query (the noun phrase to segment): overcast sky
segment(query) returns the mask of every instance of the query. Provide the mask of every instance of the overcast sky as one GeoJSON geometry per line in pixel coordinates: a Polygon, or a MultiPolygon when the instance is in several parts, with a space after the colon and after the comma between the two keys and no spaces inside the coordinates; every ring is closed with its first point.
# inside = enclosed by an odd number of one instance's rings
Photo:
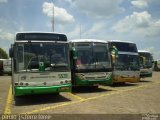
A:
{"type": "Polygon", "coordinates": [[[54,6],[54,31],[56,32],[65,33],[68,37],[68,39],[86,38],[90,38],[107,40],[116,39],[135,42],[139,49],[147,50],[151,51],[156,59],[159,58],[160,60],[160,0],[0,0],[0,47],[7,51],[7,54],[11,43],[14,41],[14,36],[15,32],[24,31],[46,31],[51,32],[52,30],[53,6],[54,6]]]}

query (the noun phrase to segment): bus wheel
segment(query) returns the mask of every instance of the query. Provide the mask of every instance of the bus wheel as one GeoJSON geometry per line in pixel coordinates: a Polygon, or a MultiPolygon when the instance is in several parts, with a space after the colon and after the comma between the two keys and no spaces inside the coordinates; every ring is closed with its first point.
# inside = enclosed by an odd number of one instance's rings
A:
{"type": "Polygon", "coordinates": [[[3,74],[3,72],[0,72],[0,76],[4,75],[3,74]]]}
{"type": "Polygon", "coordinates": [[[98,89],[98,85],[94,85],[96,86],[90,86],[91,89],[98,89]]]}
{"type": "Polygon", "coordinates": [[[20,97],[18,96],[14,96],[15,105],[19,105],[20,103],[20,97]]]}
{"type": "Polygon", "coordinates": [[[125,82],[116,82],[111,85],[113,86],[124,86],[125,84],[125,82]]]}
{"type": "Polygon", "coordinates": [[[52,94],[56,96],[60,95],[60,93],[58,92],[55,93],[52,94]]]}

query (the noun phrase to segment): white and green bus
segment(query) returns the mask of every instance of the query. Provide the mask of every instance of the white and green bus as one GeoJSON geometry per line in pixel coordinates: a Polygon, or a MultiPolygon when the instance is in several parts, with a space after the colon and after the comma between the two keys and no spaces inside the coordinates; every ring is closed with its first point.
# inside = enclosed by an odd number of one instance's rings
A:
{"type": "Polygon", "coordinates": [[[44,32],[20,32],[16,34],[14,44],[11,45],[10,54],[11,59],[12,57],[12,83],[13,93],[15,97],[20,96],[32,94],[58,93],[61,92],[70,92],[71,90],[71,72],[70,68],[69,51],[69,43],[67,42],[67,38],[65,34],[54,33],[44,32]]]}
{"type": "Polygon", "coordinates": [[[115,61],[113,65],[113,83],[117,83],[134,82],[139,82],[140,80],[140,73],[139,58],[138,51],[135,43],[131,42],[116,40],[108,40],[110,48],[115,47],[116,47],[118,51],[118,55],[115,59],[114,61],[115,61]]]}
{"type": "Polygon", "coordinates": [[[140,63],[140,76],[141,78],[148,77],[152,77],[152,62],[153,58],[151,53],[148,51],[142,50],[138,50],[140,63]]]}
{"type": "Polygon", "coordinates": [[[75,86],[93,86],[97,87],[99,85],[103,85],[112,84],[112,72],[111,59],[110,55],[107,41],[91,39],[77,39],[75,40],[70,40],[71,50],[71,64],[72,78],[72,85],[75,86]]]}

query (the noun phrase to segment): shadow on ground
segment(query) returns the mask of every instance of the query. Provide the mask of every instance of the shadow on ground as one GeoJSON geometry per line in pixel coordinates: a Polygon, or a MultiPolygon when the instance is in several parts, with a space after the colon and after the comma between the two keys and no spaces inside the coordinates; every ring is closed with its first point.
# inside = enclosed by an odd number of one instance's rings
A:
{"type": "Polygon", "coordinates": [[[53,103],[57,103],[71,101],[71,100],[66,98],[61,95],[53,94],[42,94],[38,95],[30,95],[18,97],[15,98],[15,105],[18,106],[26,106],[31,105],[44,104],[53,103]]]}
{"type": "Polygon", "coordinates": [[[86,87],[82,86],[84,87],[80,86],[82,87],[77,87],[72,89],[72,92],[75,93],[98,93],[96,92],[100,93],[108,91],[113,91],[109,89],[107,90],[102,88],[98,88],[98,86],[84,86],[86,87]]]}
{"type": "Polygon", "coordinates": [[[149,82],[147,83],[152,82],[154,81],[143,79],[141,79],[140,82],[149,82]]]}
{"type": "Polygon", "coordinates": [[[137,83],[115,83],[109,86],[114,87],[123,87],[136,86],[139,84],[137,83]]]}

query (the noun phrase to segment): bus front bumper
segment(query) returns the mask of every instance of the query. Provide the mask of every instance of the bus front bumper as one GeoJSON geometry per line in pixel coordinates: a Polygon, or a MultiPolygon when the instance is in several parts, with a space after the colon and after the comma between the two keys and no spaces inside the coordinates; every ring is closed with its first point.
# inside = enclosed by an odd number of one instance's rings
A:
{"type": "Polygon", "coordinates": [[[112,83],[112,77],[108,78],[109,79],[97,80],[83,80],[77,77],[76,81],[74,82],[77,83],[73,85],[76,86],[91,86],[104,85],[111,85],[112,83]]]}
{"type": "Polygon", "coordinates": [[[48,86],[32,86],[34,87],[30,86],[26,86],[28,87],[23,86],[19,87],[21,86],[15,86],[14,91],[14,96],[21,96],[25,95],[38,94],[43,94],[52,93],[67,92],[71,92],[71,84],[64,84],[66,85],[48,86]]]}
{"type": "Polygon", "coordinates": [[[136,83],[140,81],[140,77],[125,77],[119,76],[117,77],[113,77],[113,83],[120,83],[125,82],[136,83]]]}
{"type": "Polygon", "coordinates": [[[140,73],[140,77],[143,78],[148,77],[152,77],[152,73],[140,73]]]}

